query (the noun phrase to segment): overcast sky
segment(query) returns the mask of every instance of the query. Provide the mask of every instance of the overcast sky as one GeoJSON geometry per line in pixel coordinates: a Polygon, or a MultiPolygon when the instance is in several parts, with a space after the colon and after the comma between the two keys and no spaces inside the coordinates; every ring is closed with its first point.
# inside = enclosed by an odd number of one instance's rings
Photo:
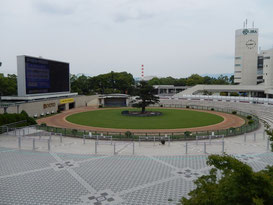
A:
{"type": "Polygon", "coordinates": [[[145,75],[183,77],[196,73],[200,74],[211,73],[233,73],[233,65],[235,30],[243,27],[243,22],[247,17],[249,22],[255,21],[255,27],[260,28],[259,45],[265,50],[273,47],[273,0],[267,0],[0,0],[0,61],[4,64],[0,68],[0,72],[9,73],[17,73],[16,55],[28,55],[70,62],[70,72],[74,74],[81,73],[95,75],[112,71],[126,71],[131,73],[136,77],[140,76],[140,69],[143,63],[145,67],[145,75]]]}

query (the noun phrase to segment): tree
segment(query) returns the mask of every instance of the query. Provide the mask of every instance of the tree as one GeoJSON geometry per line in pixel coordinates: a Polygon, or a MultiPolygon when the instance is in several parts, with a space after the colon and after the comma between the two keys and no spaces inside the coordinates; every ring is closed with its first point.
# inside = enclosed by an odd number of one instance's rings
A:
{"type": "Polygon", "coordinates": [[[140,81],[135,90],[137,96],[139,96],[135,99],[138,100],[132,105],[135,107],[141,108],[143,110],[140,112],[145,113],[145,109],[148,105],[158,103],[159,101],[159,97],[154,95],[153,93],[154,89],[153,86],[148,84],[148,82],[142,81],[140,81]]]}
{"type": "Polygon", "coordinates": [[[6,78],[3,74],[0,74],[0,95],[9,96],[18,94],[17,93],[17,76],[13,74],[8,74],[6,78]]]}
{"type": "Polygon", "coordinates": [[[194,182],[197,188],[189,193],[190,199],[183,197],[181,201],[182,205],[235,205],[233,204],[242,205],[268,205],[272,204],[273,198],[273,166],[269,166],[264,170],[258,172],[254,172],[251,167],[233,157],[226,155],[221,156],[219,155],[209,155],[207,162],[208,166],[213,166],[209,175],[202,176],[194,182]]]}

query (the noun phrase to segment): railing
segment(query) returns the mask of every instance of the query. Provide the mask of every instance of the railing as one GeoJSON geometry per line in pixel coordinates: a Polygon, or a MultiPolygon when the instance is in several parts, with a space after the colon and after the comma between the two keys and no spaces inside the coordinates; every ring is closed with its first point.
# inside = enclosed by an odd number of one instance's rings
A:
{"type": "Polygon", "coordinates": [[[27,125],[27,120],[23,120],[21,121],[20,121],[12,123],[7,124],[0,126],[0,134],[11,131],[15,128],[22,127],[27,125]]]}
{"type": "MultiPolygon", "coordinates": [[[[171,141],[178,140],[192,140],[196,139],[196,136],[207,136],[207,140],[211,135],[224,135],[225,137],[232,136],[240,135],[246,133],[251,132],[259,128],[260,123],[258,118],[252,114],[247,113],[240,111],[236,111],[238,116],[245,118],[250,115],[253,122],[252,124],[245,124],[239,127],[226,129],[205,131],[187,132],[146,132],[132,132],[130,136],[126,136],[123,132],[94,131],[78,130],[77,129],[61,128],[43,125],[37,125],[37,128],[50,132],[58,133],[62,133],[62,135],[67,136],[83,138],[83,136],[90,135],[90,134],[95,135],[112,136],[114,139],[131,140],[133,139],[138,140],[140,136],[166,136],[164,135],[171,136],[171,141]]],[[[188,105],[168,104],[164,104],[159,107],[178,108],[188,108],[202,110],[212,110],[220,112],[229,113],[233,113],[234,109],[211,107],[204,106],[188,105]]],[[[150,106],[153,107],[157,107],[160,105],[150,106]]]]}

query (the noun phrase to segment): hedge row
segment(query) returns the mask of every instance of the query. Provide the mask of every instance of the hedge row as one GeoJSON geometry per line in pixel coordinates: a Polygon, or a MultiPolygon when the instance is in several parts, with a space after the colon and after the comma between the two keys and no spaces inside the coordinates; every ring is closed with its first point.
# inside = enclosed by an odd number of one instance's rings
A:
{"type": "Polygon", "coordinates": [[[37,124],[35,120],[33,118],[29,117],[27,113],[24,111],[23,111],[19,114],[0,114],[0,126],[7,124],[13,123],[21,121],[26,121],[25,125],[30,125],[37,124]]]}

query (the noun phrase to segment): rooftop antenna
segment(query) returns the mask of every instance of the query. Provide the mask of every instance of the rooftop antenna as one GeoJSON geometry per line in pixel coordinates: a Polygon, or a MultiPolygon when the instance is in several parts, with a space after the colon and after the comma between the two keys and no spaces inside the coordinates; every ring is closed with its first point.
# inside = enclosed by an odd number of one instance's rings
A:
{"type": "Polygon", "coordinates": [[[245,20],[243,23],[243,27],[245,30],[245,20]]]}
{"type": "Polygon", "coordinates": [[[246,27],[247,29],[247,24],[248,22],[246,18],[246,20],[246,27]]]}

